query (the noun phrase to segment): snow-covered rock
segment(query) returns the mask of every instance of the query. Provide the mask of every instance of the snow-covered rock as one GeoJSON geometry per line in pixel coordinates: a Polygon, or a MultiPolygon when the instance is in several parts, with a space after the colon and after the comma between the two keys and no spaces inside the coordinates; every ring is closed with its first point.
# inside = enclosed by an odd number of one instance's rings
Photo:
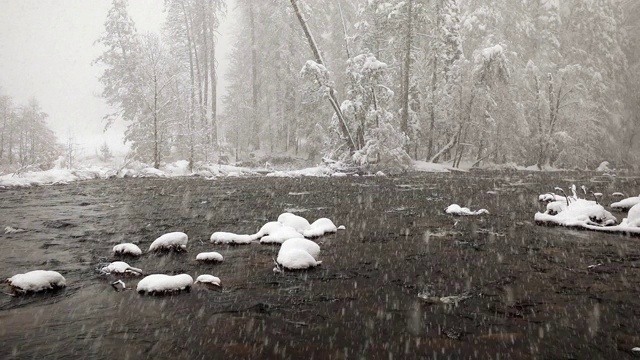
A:
{"type": "Polygon", "coordinates": [[[314,257],[306,251],[302,249],[293,247],[295,248],[281,250],[279,251],[277,259],[277,263],[281,266],[286,269],[293,270],[301,270],[310,268],[315,267],[321,264],[321,261],[316,261],[314,257]]]}
{"type": "Polygon", "coordinates": [[[162,293],[182,291],[190,288],[193,283],[193,278],[187,274],[172,275],[158,274],[154,274],[147,276],[140,281],[137,286],[137,291],[140,293],[162,293]]]}
{"type": "Polygon", "coordinates": [[[123,255],[140,256],[142,253],[141,249],[136,245],[132,243],[123,243],[121,244],[115,245],[113,248],[113,254],[116,255],[123,255]]]}
{"type": "Polygon", "coordinates": [[[223,261],[223,257],[220,253],[216,252],[202,252],[204,253],[199,253],[196,257],[197,262],[198,261],[211,262],[221,262],[223,261]]]}
{"type": "Polygon", "coordinates": [[[566,199],[564,196],[558,195],[554,193],[548,193],[546,194],[540,194],[538,198],[540,202],[545,202],[562,201],[566,201],[566,199]]]}
{"type": "Polygon", "coordinates": [[[118,274],[139,275],[143,275],[142,269],[131,267],[128,263],[120,261],[115,261],[106,266],[101,269],[101,272],[105,274],[118,274]]]}
{"type": "Polygon", "coordinates": [[[41,270],[36,270],[21,274],[17,274],[7,279],[9,284],[15,292],[21,293],[32,292],[36,292],[48,290],[52,290],[65,287],[66,285],[66,280],[61,274],[55,271],[41,270]]]}
{"type": "Polygon", "coordinates": [[[605,210],[603,206],[591,201],[582,199],[572,201],[568,204],[560,202],[551,203],[548,205],[556,204],[559,211],[540,213],[536,213],[534,217],[535,222],[548,223],[565,226],[579,226],[583,225],[606,226],[615,225],[618,221],[612,214],[605,210]]]}
{"type": "Polygon", "coordinates": [[[640,196],[636,196],[634,197],[629,197],[613,203],[610,206],[611,208],[617,210],[626,210],[631,208],[637,204],[640,204],[640,196]]]}
{"type": "Polygon", "coordinates": [[[303,235],[310,238],[317,237],[321,236],[328,233],[334,233],[338,230],[334,223],[330,219],[326,218],[319,218],[311,224],[309,228],[303,231],[303,235]]]}
{"type": "Polygon", "coordinates": [[[17,233],[25,232],[26,230],[19,228],[14,228],[10,226],[6,226],[4,229],[4,233],[6,234],[10,234],[17,233]]]}
{"type": "Polygon", "coordinates": [[[640,203],[635,205],[630,208],[628,213],[627,218],[623,219],[623,220],[620,225],[622,226],[635,227],[640,228],[640,203]]]}
{"type": "Polygon", "coordinates": [[[163,235],[157,238],[150,246],[149,251],[171,250],[175,250],[179,251],[186,250],[188,239],[187,233],[179,232],[172,232],[163,235]]]}
{"type": "Polygon", "coordinates": [[[281,252],[285,252],[292,249],[299,249],[303,250],[307,252],[315,259],[320,255],[320,246],[313,241],[303,238],[293,238],[287,240],[283,242],[279,251],[281,252]]]}
{"type": "Polygon", "coordinates": [[[261,244],[280,244],[289,239],[296,238],[303,238],[304,236],[294,228],[289,226],[282,226],[271,234],[267,236],[262,237],[260,241],[261,244]]]}
{"type": "Polygon", "coordinates": [[[283,225],[288,226],[294,228],[297,232],[302,232],[310,228],[310,223],[306,218],[290,213],[286,212],[279,215],[277,221],[283,225]]]}
{"type": "Polygon", "coordinates": [[[484,209],[480,209],[475,211],[471,211],[469,208],[463,207],[458,206],[460,205],[455,204],[451,204],[445,209],[445,213],[454,215],[471,216],[475,215],[488,214],[488,210],[484,209]]]}
{"type": "Polygon", "coordinates": [[[610,164],[608,161],[604,161],[600,163],[600,164],[596,169],[597,172],[608,172],[612,170],[609,168],[610,164]]]}
{"type": "Polygon", "coordinates": [[[218,277],[206,274],[202,274],[204,275],[199,275],[196,279],[195,283],[199,283],[208,284],[219,286],[221,285],[221,281],[218,277]]]}
{"type": "Polygon", "coordinates": [[[272,221],[274,222],[268,222],[264,225],[261,228],[257,233],[252,235],[253,240],[258,240],[267,235],[269,235],[273,233],[279,229],[283,226],[281,222],[276,221],[272,221]]]}
{"type": "Polygon", "coordinates": [[[243,235],[227,232],[214,232],[210,238],[210,242],[217,244],[227,244],[236,245],[245,244],[249,244],[254,240],[252,235],[241,234],[243,235]]]}

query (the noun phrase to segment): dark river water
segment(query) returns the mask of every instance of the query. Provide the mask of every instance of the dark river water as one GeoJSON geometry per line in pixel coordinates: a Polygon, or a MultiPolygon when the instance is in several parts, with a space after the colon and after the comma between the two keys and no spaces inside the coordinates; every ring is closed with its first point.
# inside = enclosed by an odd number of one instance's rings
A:
{"type": "MultiPolygon", "coordinates": [[[[270,358],[287,359],[538,358],[542,359],[633,358],[632,348],[640,345],[640,238],[534,225],[533,215],[543,208],[536,196],[574,183],[605,194],[604,203],[615,201],[606,195],[619,190],[633,196],[640,192],[640,179],[632,177],[605,177],[587,173],[554,173],[548,174],[474,172],[458,174],[425,174],[396,177],[198,179],[120,179],[80,182],[67,185],[0,190],[0,225],[26,229],[23,233],[0,234],[0,279],[35,269],[56,270],[67,278],[67,288],[57,292],[16,297],[0,294],[0,359],[141,359],[203,359],[270,358]],[[262,245],[231,246],[210,244],[208,239],[215,230],[251,234],[286,210],[313,220],[325,216],[347,229],[316,240],[320,245],[322,265],[310,271],[275,273],[271,270],[279,247],[262,245]],[[111,248],[120,242],[136,242],[145,252],[140,258],[124,260],[148,274],[211,274],[221,278],[222,289],[194,286],[191,291],[169,296],[141,296],[134,290],[116,291],[110,285],[117,277],[101,275],[96,269],[113,260],[111,248]],[[155,238],[173,230],[189,234],[187,253],[150,254],[145,251],[155,238]],[[453,217],[442,210],[452,203],[489,210],[490,215],[475,217],[453,217]],[[194,256],[203,251],[219,251],[226,259],[220,264],[197,264],[194,256]],[[461,301],[448,304],[418,297],[461,296],[461,301]]],[[[133,290],[138,278],[121,278],[133,290]]],[[[621,220],[624,213],[613,213],[621,220]]]]}

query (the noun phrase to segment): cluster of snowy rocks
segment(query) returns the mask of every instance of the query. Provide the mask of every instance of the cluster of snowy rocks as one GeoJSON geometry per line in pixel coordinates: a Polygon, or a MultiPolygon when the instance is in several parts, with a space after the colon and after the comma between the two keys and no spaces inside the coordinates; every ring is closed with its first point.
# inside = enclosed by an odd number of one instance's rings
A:
{"type": "MultiPolygon", "coordinates": [[[[311,223],[303,217],[290,213],[282,213],[276,221],[266,223],[256,234],[242,235],[226,232],[214,232],[210,238],[212,244],[230,244],[235,245],[250,244],[258,241],[262,244],[280,244],[274,272],[286,270],[302,270],[312,268],[322,264],[317,259],[320,254],[319,244],[307,238],[315,238],[344,229],[344,225],[338,228],[329,218],[321,218],[311,223]]],[[[169,275],[165,274],[150,274],[138,282],[136,289],[139,293],[160,294],[187,290],[196,283],[217,286],[221,286],[220,278],[207,274],[199,275],[195,280],[188,274],[169,275]]],[[[36,270],[22,274],[15,275],[7,280],[14,294],[35,292],[58,289],[66,286],[66,280],[58,271],[36,270]]],[[[181,232],[172,232],[163,235],[154,240],[149,247],[148,253],[166,251],[185,252],[188,244],[188,234],[181,232]]],[[[143,270],[132,266],[123,261],[114,261],[99,269],[102,274],[120,276],[145,276],[143,270]]],[[[113,255],[135,257],[141,256],[144,252],[134,243],[121,243],[113,247],[113,255]]],[[[203,252],[196,255],[196,261],[207,262],[221,262],[225,259],[219,252],[203,252]]],[[[126,289],[126,284],[120,279],[111,284],[117,289],[117,284],[126,289]]]]}
{"type": "MultiPolygon", "coordinates": [[[[626,198],[611,204],[610,209],[618,211],[628,211],[627,217],[619,223],[616,217],[598,201],[603,195],[599,193],[587,192],[586,188],[582,185],[583,198],[580,198],[576,190],[576,185],[571,185],[571,195],[567,195],[561,187],[555,189],[564,195],[549,193],[539,195],[539,201],[547,203],[545,211],[536,213],[534,217],[535,222],[539,224],[547,224],[609,232],[617,232],[631,234],[640,234],[640,196],[626,198]],[[588,200],[589,195],[594,200],[588,200]]],[[[623,197],[623,193],[613,193],[612,196],[623,197]]]]}

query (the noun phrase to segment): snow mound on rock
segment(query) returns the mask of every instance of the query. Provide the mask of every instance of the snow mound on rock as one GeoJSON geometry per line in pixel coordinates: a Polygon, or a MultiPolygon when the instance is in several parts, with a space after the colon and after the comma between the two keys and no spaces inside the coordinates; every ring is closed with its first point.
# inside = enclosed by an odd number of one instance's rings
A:
{"type": "Polygon", "coordinates": [[[55,271],[41,270],[35,270],[22,274],[17,274],[7,279],[9,284],[16,290],[19,292],[36,292],[61,288],[66,287],[66,279],[59,273],[55,271]]]}
{"type": "Polygon", "coordinates": [[[484,209],[480,209],[475,211],[473,211],[468,208],[464,207],[460,207],[459,205],[455,204],[451,204],[444,210],[448,214],[466,216],[471,216],[485,214],[489,214],[488,210],[484,209]]]}
{"type": "Polygon", "coordinates": [[[188,238],[187,234],[180,232],[172,232],[163,235],[157,238],[150,246],[149,251],[169,250],[173,249],[178,250],[182,250],[186,249],[188,238]]]}
{"type": "Polygon", "coordinates": [[[292,227],[284,225],[278,229],[271,234],[263,237],[260,241],[261,244],[281,244],[289,239],[296,238],[301,238],[305,237],[302,234],[292,227]]]}
{"type": "Polygon", "coordinates": [[[196,256],[196,260],[199,261],[217,262],[221,262],[223,261],[223,257],[220,253],[216,252],[202,252],[204,253],[200,253],[196,256]]]}
{"type": "Polygon", "coordinates": [[[283,225],[288,226],[294,228],[297,232],[303,232],[310,228],[310,223],[306,218],[290,213],[286,212],[279,215],[277,221],[283,225]]]}
{"type": "Polygon", "coordinates": [[[252,239],[256,240],[260,239],[265,236],[273,233],[279,229],[283,226],[282,223],[275,221],[271,221],[273,222],[268,222],[260,228],[260,229],[257,233],[252,235],[252,239]]]}
{"type": "Polygon", "coordinates": [[[142,275],[143,273],[141,269],[132,267],[127,263],[122,261],[115,261],[106,266],[101,269],[101,272],[105,274],[123,274],[138,275],[142,275]]]}
{"type": "Polygon", "coordinates": [[[172,275],[158,274],[155,274],[147,276],[140,281],[137,286],[137,292],[142,293],[158,293],[175,292],[185,290],[191,287],[193,283],[193,278],[187,274],[172,275]]]}
{"type": "Polygon", "coordinates": [[[247,235],[245,234],[241,235],[233,233],[227,232],[214,232],[210,238],[210,242],[217,244],[228,244],[235,245],[246,244],[250,244],[254,239],[252,235],[247,235]]]}
{"type": "Polygon", "coordinates": [[[637,204],[640,204],[640,196],[634,196],[636,197],[632,197],[626,198],[617,202],[612,203],[610,206],[612,209],[619,210],[626,210],[631,208],[637,204]]]}
{"type": "Polygon", "coordinates": [[[213,285],[220,286],[221,282],[220,278],[211,275],[205,274],[204,274],[197,277],[195,283],[211,284],[213,285]]]}
{"type": "Polygon", "coordinates": [[[325,234],[330,233],[335,233],[338,229],[334,223],[330,219],[326,218],[319,218],[311,224],[309,228],[303,231],[303,236],[310,238],[319,237],[325,234]]]}
{"type": "Polygon", "coordinates": [[[300,248],[294,247],[294,248],[282,250],[282,249],[278,252],[277,263],[286,269],[293,270],[301,270],[310,268],[315,267],[321,264],[321,261],[316,261],[314,257],[306,251],[300,248]]]}
{"type": "Polygon", "coordinates": [[[283,242],[280,248],[280,252],[285,252],[292,249],[300,249],[305,251],[311,255],[315,260],[320,254],[320,248],[318,244],[313,241],[303,238],[293,238],[287,240],[283,242]]]}
{"type": "Polygon", "coordinates": [[[113,250],[114,255],[123,255],[140,256],[142,253],[141,249],[136,245],[131,243],[121,243],[123,244],[114,245],[113,250]]]}

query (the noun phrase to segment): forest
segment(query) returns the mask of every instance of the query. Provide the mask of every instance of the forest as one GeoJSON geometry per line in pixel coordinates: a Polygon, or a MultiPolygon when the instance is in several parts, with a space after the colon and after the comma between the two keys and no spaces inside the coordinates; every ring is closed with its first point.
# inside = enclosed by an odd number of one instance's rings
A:
{"type": "Polygon", "coordinates": [[[637,137],[640,130],[640,3],[630,0],[362,0],[358,1],[248,0],[225,1],[165,0],[166,21],[160,34],[140,34],[127,11],[127,0],[113,0],[102,37],[96,40],[107,49],[94,63],[102,69],[103,96],[116,111],[106,117],[107,124],[122,119],[129,124],[125,136],[135,157],[157,168],[167,161],[186,158],[193,167],[197,162],[254,161],[274,156],[332,160],[369,168],[407,169],[412,160],[447,162],[455,167],[487,164],[592,169],[605,159],[621,167],[633,168],[640,153],[637,137]],[[234,45],[225,90],[218,87],[216,47],[217,30],[233,5],[234,45]]]}

